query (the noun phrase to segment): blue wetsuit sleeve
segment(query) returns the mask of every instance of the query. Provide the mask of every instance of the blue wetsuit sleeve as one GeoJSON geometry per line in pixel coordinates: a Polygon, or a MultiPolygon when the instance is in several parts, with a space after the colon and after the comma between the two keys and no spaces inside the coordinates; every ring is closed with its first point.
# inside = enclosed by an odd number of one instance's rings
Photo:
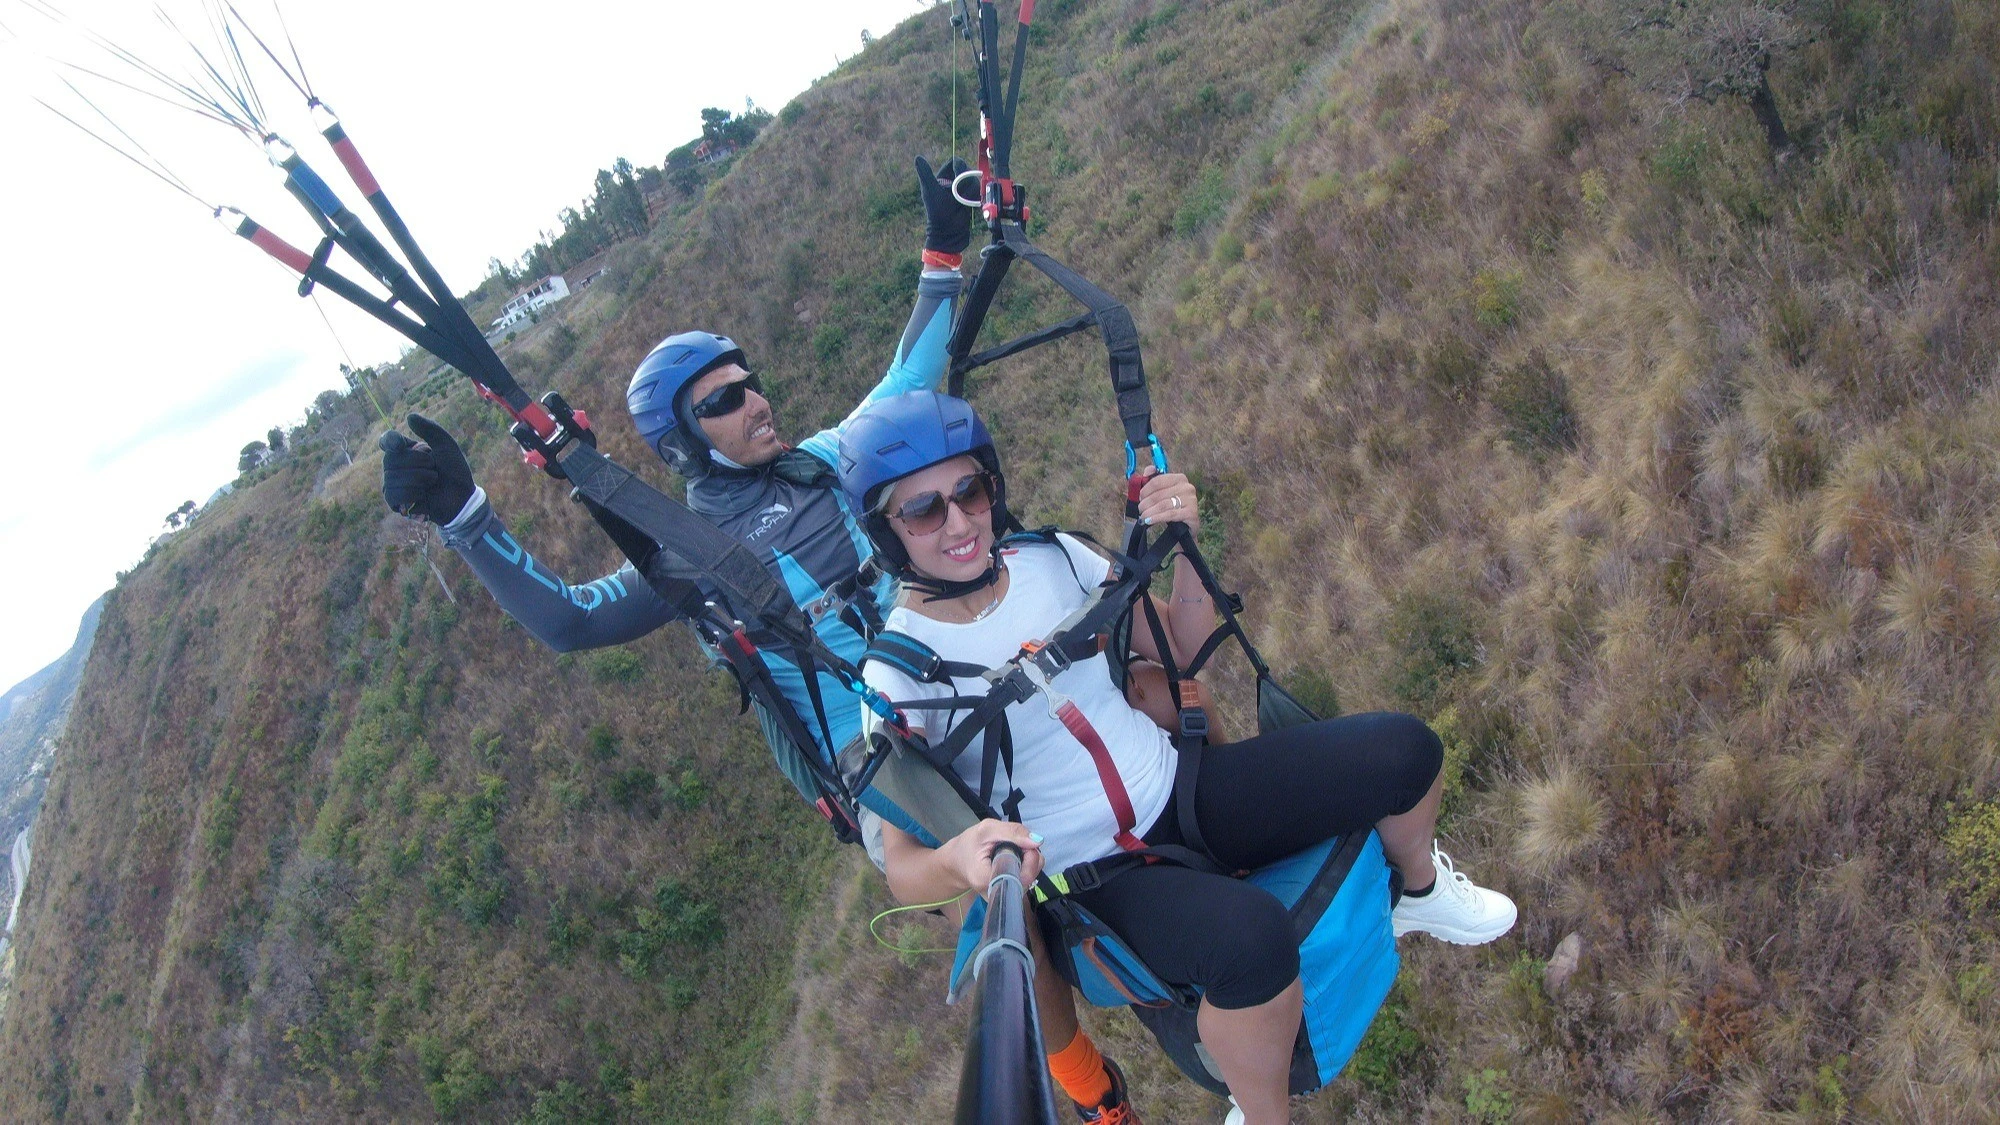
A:
{"type": "Polygon", "coordinates": [[[895,357],[883,377],[841,422],[802,441],[798,447],[830,464],[837,464],[840,434],[861,410],[878,399],[911,391],[935,388],[942,379],[947,367],[947,348],[957,301],[962,288],[962,277],[954,271],[926,271],[920,278],[915,306],[898,346],[895,357]]]}
{"type": "Polygon", "coordinates": [[[481,492],[463,515],[442,529],[445,542],[461,555],[502,608],[544,643],[560,652],[615,645],[641,637],[678,616],[676,609],[660,598],[629,564],[595,581],[573,586],[546,569],[508,531],[481,492]]]}

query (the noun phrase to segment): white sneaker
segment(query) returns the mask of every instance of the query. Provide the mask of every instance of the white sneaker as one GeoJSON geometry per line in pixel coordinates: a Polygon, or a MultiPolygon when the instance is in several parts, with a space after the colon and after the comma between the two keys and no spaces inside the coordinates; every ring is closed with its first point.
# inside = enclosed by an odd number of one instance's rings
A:
{"type": "Polygon", "coordinates": [[[1504,894],[1475,885],[1466,875],[1457,871],[1450,858],[1433,844],[1432,856],[1438,875],[1433,890],[1422,898],[1401,897],[1392,913],[1392,928],[1396,938],[1411,932],[1424,932],[1451,944],[1472,945],[1487,943],[1510,931],[1518,917],[1515,903],[1504,894]]]}

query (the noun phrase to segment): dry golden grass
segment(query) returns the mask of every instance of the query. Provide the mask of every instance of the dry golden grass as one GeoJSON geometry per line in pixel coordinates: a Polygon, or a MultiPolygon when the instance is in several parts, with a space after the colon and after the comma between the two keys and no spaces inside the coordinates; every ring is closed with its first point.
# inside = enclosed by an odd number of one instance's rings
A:
{"type": "Polygon", "coordinates": [[[1547,879],[1583,858],[1602,838],[1610,809],[1584,774],[1571,768],[1560,768],[1546,777],[1524,784],[1518,797],[1522,827],[1515,839],[1512,859],[1522,870],[1547,879]]]}

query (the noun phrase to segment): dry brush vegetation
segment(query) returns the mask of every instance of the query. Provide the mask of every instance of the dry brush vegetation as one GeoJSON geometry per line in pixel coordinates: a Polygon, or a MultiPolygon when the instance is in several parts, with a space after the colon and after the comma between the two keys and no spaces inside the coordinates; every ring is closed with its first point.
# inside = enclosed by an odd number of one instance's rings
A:
{"type": "MultiPolygon", "coordinates": [[[[1479,951],[1407,941],[1404,978],[1346,1078],[1298,1110],[1301,1120],[1984,1120],[2000,1102],[2000,841],[1994,359],[2000,14],[1978,0],[1455,0],[1205,4],[1045,1],[1018,144],[1045,246],[1134,300],[1167,445],[1206,489],[1209,536],[1272,658],[1318,703],[1418,710],[1447,736],[1447,844],[1471,871],[1521,900],[1520,930],[1479,951]]],[[[876,947],[864,921],[887,903],[878,878],[823,840],[683,636],[555,662],[503,619],[460,568],[449,600],[372,496],[372,459],[325,476],[299,455],[135,572],[109,607],[39,842],[18,992],[0,1029],[0,1116],[302,1116],[873,1120],[948,1108],[960,1014],[943,1009],[941,959],[876,947]]],[[[942,149],[953,93],[940,20],[887,35],[787,110],[730,174],[626,259],[591,325],[522,357],[525,376],[609,404],[647,343],[683,324],[720,325],[750,346],[797,431],[838,414],[892,347],[914,271],[909,155],[942,149]]],[[[975,382],[1032,517],[1106,530],[1117,455],[1101,360],[1075,342],[975,382]]],[[[514,468],[483,407],[441,381],[411,395],[467,435],[501,511],[557,570],[580,576],[610,559],[558,492],[514,468]]],[[[1122,1013],[1092,1017],[1157,1121],[1213,1120],[1218,1103],[1177,1078],[1122,1013]]],[[[997,332],[1054,318],[1060,303],[1025,285],[997,310],[997,332]]],[[[920,919],[886,926],[911,948],[944,938],[920,919]]],[[[633,465],[646,455],[616,421],[606,447],[633,465]]]]}

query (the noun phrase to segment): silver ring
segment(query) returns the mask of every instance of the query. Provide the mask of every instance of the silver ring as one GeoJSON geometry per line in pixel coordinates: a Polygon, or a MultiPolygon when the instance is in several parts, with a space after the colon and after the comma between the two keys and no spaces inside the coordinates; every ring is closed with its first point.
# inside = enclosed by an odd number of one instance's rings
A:
{"type": "Polygon", "coordinates": [[[1181,507],[1181,500],[1177,495],[1170,498],[1172,506],[1176,508],[1181,507]]]}

